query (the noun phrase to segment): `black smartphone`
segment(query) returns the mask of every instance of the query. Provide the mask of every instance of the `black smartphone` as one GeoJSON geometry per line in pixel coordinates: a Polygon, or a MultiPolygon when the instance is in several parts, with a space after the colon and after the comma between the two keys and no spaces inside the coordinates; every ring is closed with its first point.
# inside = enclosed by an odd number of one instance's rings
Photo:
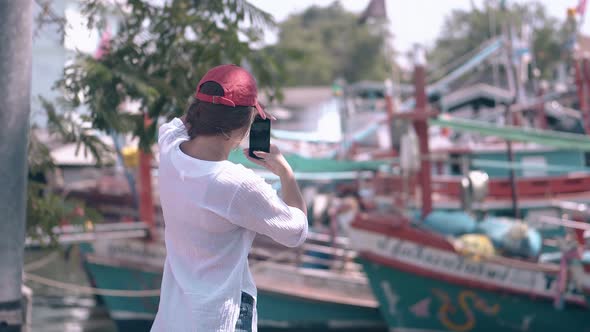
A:
{"type": "Polygon", "coordinates": [[[257,115],[254,121],[251,126],[250,130],[249,139],[249,156],[256,159],[262,159],[253,154],[253,151],[260,151],[269,152],[270,148],[270,132],[271,126],[269,118],[263,119],[257,115]]]}

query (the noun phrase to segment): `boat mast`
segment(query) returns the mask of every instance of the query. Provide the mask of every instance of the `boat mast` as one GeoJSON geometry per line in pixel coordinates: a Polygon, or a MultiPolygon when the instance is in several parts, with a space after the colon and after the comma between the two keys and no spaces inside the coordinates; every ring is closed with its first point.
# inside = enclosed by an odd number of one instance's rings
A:
{"type": "MultiPolygon", "coordinates": [[[[154,239],[155,233],[154,208],[151,175],[151,167],[152,155],[151,151],[145,151],[140,148],[139,155],[139,176],[140,198],[139,210],[140,216],[140,220],[144,222],[148,225],[150,232],[150,239],[154,239]]],[[[150,121],[146,114],[144,114],[144,126],[147,127],[150,125],[150,121]]]]}
{"type": "MultiPolygon", "coordinates": [[[[506,66],[507,77],[509,86],[514,87],[510,91],[514,93],[513,101],[506,105],[505,116],[506,125],[511,125],[518,121],[513,121],[515,116],[510,109],[512,105],[518,102],[519,98],[521,81],[513,63],[512,31],[510,25],[507,5],[504,0],[501,4],[502,12],[504,13],[503,32],[504,40],[506,40],[506,55],[507,59],[506,66]]],[[[511,187],[511,197],[513,214],[515,218],[519,218],[518,199],[518,189],[516,181],[515,169],[510,167],[509,176],[511,187]]],[[[511,139],[506,141],[507,153],[507,159],[510,164],[514,164],[514,156],[511,139]]]]}
{"type": "Polygon", "coordinates": [[[416,133],[419,140],[419,145],[421,164],[419,175],[420,180],[422,204],[422,218],[425,218],[432,211],[431,168],[428,128],[428,118],[430,113],[427,107],[427,100],[425,86],[425,56],[423,48],[416,48],[414,56],[415,67],[414,70],[414,83],[416,106],[414,111],[415,115],[413,122],[416,133]]]}
{"type": "Polygon", "coordinates": [[[575,72],[575,81],[580,111],[582,112],[583,123],[583,127],[586,133],[589,134],[586,108],[586,96],[585,89],[586,91],[585,82],[582,72],[582,60],[580,59],[574,58],[573,61],[575,72]]]}
{"type": "Polygon", "coordinates": [[[588,96],[590,88],[590,61],[584,53],[584,57],[581,61],[581,65],[583,85],[581,85],[581,89],[582,95],[581,101],[583,101],[583,107],[580,107],[582,113],[583,125],[585,131],[587,135],[590,135],[590,101],[588,96]]]}
{"type": "Polygon", "coordinates": [[[568,29],[571,34],[570,39],[572,43],[570,50],[571,62],[574,70],[576,90],[579,104],[578,107],[582,116],[582,125],[586,135],[590,135],[590,112],[588,94],[590,87],[590,63],[587,56],[583,50],[576,47],[578,43],[577,38],[581,24],[577,24],[576,15],[579,12],[581,16],[580,20],[583,20],[584,7],[580,8],[577,8],[568,8],[567,13],[567,17],[568,29]]]}

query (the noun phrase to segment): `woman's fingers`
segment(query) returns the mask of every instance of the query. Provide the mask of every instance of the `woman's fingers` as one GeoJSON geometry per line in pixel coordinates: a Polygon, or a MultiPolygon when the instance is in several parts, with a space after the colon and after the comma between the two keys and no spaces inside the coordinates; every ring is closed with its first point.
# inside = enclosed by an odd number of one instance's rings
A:
{"type": "Polygon", "coordinates": [[[266,167],[266,164],[261,160],[255,159],[249,156],[246,156],[248,160],[252,162],[257,165],[264,167],[266,167]]]}
{"type": "Polygon", "coordinates": [[[281,176],[281,174],[287,174],[292,173],[292,169],[288,163],[282,155],[276,146],[271,145],[270,152],[258,151],[253,151],[254,155],[262,159],[257,159],[250,156],[248,147],[242,150],[244,154],[248,160],[255,164],[263,167],[269,170],[275,174],[281,176]]]}
{"type": "Polygon", "coordinates": [[[250,161],[260,166],[265,167],[266,167],[264,161],[258,159],[252,158],[249,154],[249,150],[247,149],[243,149],[243,152],[246,158],[250,161]]]}
{"type": "Polygon", "coordinates": [[[262,151],[253,151],[254,154],[259,157],[264,159],[268,157],[269,153],[262,151]]]}
{"type": "Polygon", "coordinates": [[[247,156],[247,159],[253,163],[262,167],[265,167],[266,169],[266,165],[263,161],[255,159],[251,157],[247,156]]]}
{"type": "Polygon", "coordinates": [[[275,121],[277,120],[276,117],[275,117],[271,114],[265,110],[264,112],[267,118],[271,119],[271,120],[275,121]]]}

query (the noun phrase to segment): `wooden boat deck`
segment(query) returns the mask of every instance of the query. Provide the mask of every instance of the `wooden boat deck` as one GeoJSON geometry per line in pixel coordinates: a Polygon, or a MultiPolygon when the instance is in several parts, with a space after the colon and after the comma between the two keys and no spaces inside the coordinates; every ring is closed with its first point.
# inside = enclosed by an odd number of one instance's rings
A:
{"type": "Polygon", "coordinates": [[[364,276],[356,275],[349,275],[335,271],[301,268],[270,263],[263,263],[253,267],[252,272],[259,291],[270,292],[316,301],[336,303],[373,308],[377,308],[378,304],[371,292],[367,281],[364,276]]]}
{"type": "Polygon", "coordinates": [[[286,248],[263,236],[257,236],[250,254],[250,267],[259,291],[273,293],[307,300],[373,308],[377,308],[378,304],[371,291],[361,266],[352,259],[356,257],[356,252],[349,248],[349,239],[341,237],[332,237],[326,234],[310,233],[307,240],[300,248],[286,248]],[[316,266],[321,268],[310,268],[306,265],[316,266]]]}

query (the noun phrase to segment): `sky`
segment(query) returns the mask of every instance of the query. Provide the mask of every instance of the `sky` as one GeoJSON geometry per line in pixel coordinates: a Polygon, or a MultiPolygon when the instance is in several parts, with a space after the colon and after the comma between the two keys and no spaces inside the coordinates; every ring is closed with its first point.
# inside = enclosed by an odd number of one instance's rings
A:
{"type": "MultiPolygon", "coordinates": [[[[396,50],[402,54],[411,49],[415,43],[427,46],[432,46],[441,29],[445,18],[453,9],[470,10],[472,3],[478,7],[482,7],[484,2],[494,0],[385,0],[389,19],[391,23],[390,28],[394,37],[393,44],[396,50]]],[[[66,43],[68,48],[75,48],[85,52],[91,53],[96,47],[99,37],[95,32],[89,32],[84,27],[85,21],[76,10],[69,8],[65,11],[71,26],[66,31],[66,43]]],[[[285,20],[289,15],[300,12],[312,5],[328,6],[335,0],[248,0],[253,4],[273,15],[278,22],[285,20]]],[[[567,7],[575,7],[579,0],[541,0],[550,15],[563,21],[566,16],[567,7]]],[[[370,0],[340,0],[341,4],[348,10],[359,13],[365,9],[370,0]]],[[[277,38],[277,31],[268,30],[265,35],[266,43],[275,43],[277,38]]],[[[590,35],[590,22],[581,28],[584,33],[590,35]]],[[[506,0],[510,3],[515,2],[522,3],[530,2],[526,0],[506,0]]],[[[403,65],[406,59],[402,55],[396,60],[403,65]]]]}
{"type": "MultiPolygon", "coordinates": [[[[470,10],[472,1],[476,7],[482,7],[486,0],[385,0],[389,19],[391,23],[390,28],[394,36],[393,44],[396,50],[403,52],[410,50],[414,43],[431,46],[441,30],[445,17],[454,9],[470,10]]],[[[300,12],[311,5],[326,6],[330,4],[335,0],[248,0],[255,5],[272,14],[278,22],[287,18],[290,14],[300,12]]],[[[566,11],[568,7],[575,7],[579,0],[542,0],[549,14],[563,21],[566,17],[566,11]]],[[[340,0],[341,4],[347,9],[354,12],[363,12],[370,0],[340,0]]],[[[265,38],[268,43],[276,42],[276,32],[267,31],[265,38]]],[[[590,23],[584,25],[582,31],[586,34],[590,34],[590,23]]],[[[525,3],[530,1],[522,0],[506,0],[510,3],[525,3]]]]}

